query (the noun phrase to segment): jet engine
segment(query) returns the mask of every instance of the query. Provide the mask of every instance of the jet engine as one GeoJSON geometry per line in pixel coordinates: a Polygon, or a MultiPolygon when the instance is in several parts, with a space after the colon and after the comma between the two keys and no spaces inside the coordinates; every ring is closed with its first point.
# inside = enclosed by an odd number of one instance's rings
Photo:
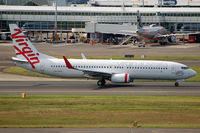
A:
{"type": "Polygon", "coordinates": [[[113,74],[111,77],[111,82],[118,83],[129,83],[131,81],[130,78],[129,74],[125,73],[121,73],[123,74],[113,74]]]}
{"type": "Polygon", "coordinates": [[[7,35],[4,33],[1,34],[1,39],[4,40],[8,39],[7,38],[7,35]]]}
{"type": "Polygon", "coordinates": [[[177,42],[176,41],[176,37],[172,35],[168,37],[168,42],[173,43],[177,42]]]}

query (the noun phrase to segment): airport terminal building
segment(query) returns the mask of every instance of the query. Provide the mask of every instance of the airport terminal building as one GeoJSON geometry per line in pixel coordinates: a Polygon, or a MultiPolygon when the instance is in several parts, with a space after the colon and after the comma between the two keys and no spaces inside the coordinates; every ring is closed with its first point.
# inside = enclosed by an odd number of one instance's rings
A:
{"type": "MultiPolygon", "coordinates": [[[[200,12],[199,8],[195,7],[178,7],[174,8],[170,7],[112,7],[96,7],[85,5],[74,5],[65,7],[59,6],[57,8],[57,27],[58,31],[63,32],[70,32],[74,29],[78,29],[77,32],[81,31],[82,32],[96,32],[100,33],[102,32],[106,33],[107,31],[116,34],[120,31],[115,27],[124,27],[128,29],[136,30],[137,20],[137,14],[139,10],[141,17],[141,21],[144,26],[147,26],[151,24],[154,24],[163,26],[170,31],[174,32],[193,31],[200,31],[200,12]],[[100,27],[106,24],[111,24],[105,29],[102,28],[106,26],[100,27]]],[[[20,26],[30,31],[53,31],[55,22],[56,15],[54,6],[16,6],[0,5],[0,27],[1,31],[8,30],[8,25],[11,23],[16,23],[20,26]]]]}
{"type": "MultiPolygon", "coordinates": [[[[149,7],[151,8],[145,7],[95,7],[79,6],[74,7],[57,7],[58,13],[57,19],[58,21],[58,30],[70,30],[73,28],[85,28],[86,23],[91,22],[99,24],[126,24],[133,25],[137,24],[137,11],[139,11],[141,15],[141,20],[143,25],[147,25],[154,24],[160,25],[166,27],[168,30],[179,31],[185,26],[186,28],[182,30],[189,30],[196,31],[200,30],[199,28],[200,20],[200,12],[199,8],[189,8],[185,7],[179,8],[155,7],[149,7]]],[[[51,6],[0,6],[0,29],[4,29],[8,28],[8,23],[18,23],[21,28],[25,23],[36,22],[55,22],[55,7],[51,6]]],[[[49,23],[50,26],[55,23],[49,23]]]]}

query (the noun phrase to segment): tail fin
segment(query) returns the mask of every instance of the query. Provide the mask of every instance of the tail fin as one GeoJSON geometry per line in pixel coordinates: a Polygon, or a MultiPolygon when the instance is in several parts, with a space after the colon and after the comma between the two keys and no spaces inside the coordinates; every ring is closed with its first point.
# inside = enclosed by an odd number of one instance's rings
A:
{"type": "Polygon", "coordinates": [[[141,20],[141,15],[138,9],[137,11],[137,28],[139,29],[143,27],[141,20]]]}
{"type": "Polygon", "coordinates": [[[16,54],[17,59],[22,60],[26,60],[31,64],[32,68],[35,68],[35,64],[40,63],[40,59],[45,57],[46,58],[54,58],[49,56],[48,56],[39,52],[30,41],[25,35],[19,27],[15,24],[9,24],[11,35],[11,37],[13,41],[16,54]]]}

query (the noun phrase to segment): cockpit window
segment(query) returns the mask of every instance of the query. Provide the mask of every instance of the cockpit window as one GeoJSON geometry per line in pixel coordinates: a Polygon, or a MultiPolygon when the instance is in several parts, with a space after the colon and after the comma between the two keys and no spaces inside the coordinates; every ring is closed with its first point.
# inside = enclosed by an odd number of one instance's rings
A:
{"type": "Polygon", "coordinates": [[[183,70],[188,69],[189,69],[189,67],[181,67],[181,69],[185,69],[183,70]]]}

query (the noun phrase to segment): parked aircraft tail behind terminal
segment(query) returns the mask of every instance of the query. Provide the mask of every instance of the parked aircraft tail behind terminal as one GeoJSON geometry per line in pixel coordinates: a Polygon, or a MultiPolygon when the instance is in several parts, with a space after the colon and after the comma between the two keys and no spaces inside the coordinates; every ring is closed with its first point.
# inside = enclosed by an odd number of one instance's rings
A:
{"type": "Polygon", "coordinates": [[[67,78],[90,78],[98,80],[97,85],[100,86],[104,86],[107,79],[113,83],[128,83],[133,81],[136,79],[147,79],[168,80],[175,80],[175,86],[179,86],[179,82],[196,75],[195,71],[187,67],[186,65],[174,62],[164,61],[139,60],[104,60],[88,59],[83,55],[84,59],[68,59],[63,56],[63,59],[54,58],[54,57],[43,54],[39,52],[16,24],[10,24],[9,27],[10,27],[11,35],[13,41],[16,54],[16,57],[11,57],[16,64],[16,65],[32,71],[55,76],[67,78]]]}

